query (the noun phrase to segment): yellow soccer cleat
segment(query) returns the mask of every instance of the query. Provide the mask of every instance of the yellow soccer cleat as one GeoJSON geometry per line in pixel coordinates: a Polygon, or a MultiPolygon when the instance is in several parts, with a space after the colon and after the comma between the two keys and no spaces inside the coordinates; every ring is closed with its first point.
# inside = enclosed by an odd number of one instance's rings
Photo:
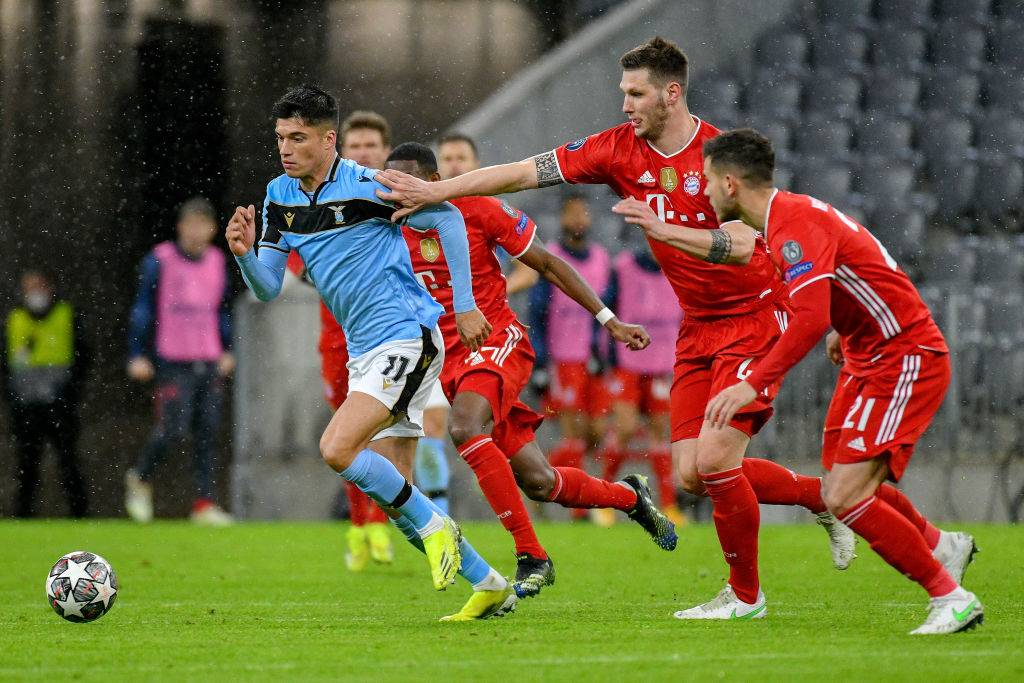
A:
{"type": "Polygon", "coordinates": [[[346,533],[348,549],[345,555],[345,561],[347,569],[352,572],[360,572],[365,569],[370,559],[370,549],[367,531],[365,527],[351,526],[346,533]]]}
{"type": "Polygon", "coordinates": [[[369,551],[371,559],[375,562],[383,564],[391,564],[394,558],[393,547],[389,531],[388,525],[383,523],[372,523],[365,526],[369,544],[369,551]]]}
{"type": "Polygon", "coordinates": [[[517,602],[517,598],[510,582],[504,589],[491,591],[475,591],[466,603],[458,613],[442,617],[439,621],[446,622],[460,622],[480,620],[503,616],[514,611],[517,602]]]}
{"type": "Polygon", "coordinates": [[[684,527],[688,523],[688,519],[684,512],[675,503],[664,506],[662,509],[663,514],[678,527],[684,527]]]}
{"type": "Polygon", "coordinates": [[[444,590],[454,582],[458,570],[461,565],[461,554],[459,548],[459,543],[461,539],[461,532],[457,524],[448,517],[443,517],[443,527],[422,539],[426,556],[430,566],[434,589],[440,591],[444,590]]]}

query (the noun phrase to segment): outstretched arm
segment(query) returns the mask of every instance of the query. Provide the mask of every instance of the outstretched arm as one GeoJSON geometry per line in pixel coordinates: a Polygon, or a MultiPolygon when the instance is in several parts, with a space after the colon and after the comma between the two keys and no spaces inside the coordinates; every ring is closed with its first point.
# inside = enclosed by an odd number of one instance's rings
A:
{"type": "Polygon", "coordinates": [[[226,236],[229,247],[239,266],[246,284],[260,301],[270,301],[280,293],[286,266],[288,253],[279,249],[266,247],[259,250],[258,257],[253,248],[255,241],[255,210],[253,204],[246,207],[237,207],[226,229],[226,236]]]}
{"type": "Polygon", "coordinates": [[[414,228],[426,229],[435,228],[438,233],[452,280],[453,304],[457,326],[462,341],[472,351],[476,351],[490,335],[491,326],[477,308],[473,293],[467,235],[464,219],[456,207],[447,202],[422,209],[409,217],[408,224],[414,228]]]}
{"type": "Polygon", "coordinates": [[[730,221],[713,230],[708,230],[668,224],[661,220],[651,207],[644,202],[630,198],[621,201],[612,208],[613,212],[623,216],[626,222],[637,225],[650,238],[664,243],[697,258],[716,264],[743,265],[749,262],[753,254],[756,238],[754,229],[739,221],[730,221]]]}
{"type": "Polygon", "coordinates": [[[377,194],[379,198],[393,202],[401,208],[393,215],[392,220],[397,220],[425,206],[464,196],[489,196],[560,184],[564,181],[559,171],[558,164],[554,151],[549,151],[521,161],[482,168],[451,179],[432,183],[394,170],[386,170],[377,174],[376,179],[390,189],[389,193],[378,189],[377,194]]]}
{"type": "Polygon", "coordinates": [[[650,337],[642,326],[624,323],[614,316],[590,286],[570,264],[547,250],[540,242],[535,240],[528,250],[517,258],[525,264],[534,269],[546,280],[563,291],[568,296],[598,318],[599,322],[605,325],[616,340],[624,343],[634,350],[646,348],[650,342],[650,337]]]}

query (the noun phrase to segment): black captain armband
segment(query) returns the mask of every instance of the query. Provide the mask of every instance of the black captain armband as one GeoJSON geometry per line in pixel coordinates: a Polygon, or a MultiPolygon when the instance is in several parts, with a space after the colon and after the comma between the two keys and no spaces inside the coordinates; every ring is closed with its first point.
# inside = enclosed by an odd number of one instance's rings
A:
{"type": "Polygon", "coordinates": [[[731,254],[732,246],[732,237],[728,231],[721,229],[715,229],[710,232],[712,241],[708,254],[704,260],[710,263],[717,264],[723,263],[728,259],[731,254]]]}
{"type": "Polygon", "coordinates": [[[533,157],[536,166],[538,183],[538,188],[543,188],[563,183],[564,181],[559,170],[556,155],[554,151],[550,151],[545,153],[537,155],[533,157]]]}

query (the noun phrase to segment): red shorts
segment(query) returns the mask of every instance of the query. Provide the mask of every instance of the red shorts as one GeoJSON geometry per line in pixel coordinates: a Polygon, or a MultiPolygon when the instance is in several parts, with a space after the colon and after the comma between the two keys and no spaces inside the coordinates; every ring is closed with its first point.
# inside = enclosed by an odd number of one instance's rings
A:
{"type": "Polygon", "coordinates": [[[830,471],[834,463],[857,463],[888,455],[889,477],[896,482],[901,478],[912,455],[917,441],[928,427],[943,401],[951,376],[949,357],[947,353],[919,350],[894,361],[886,367],[865,377],[856,377],[844,371],[840,373],[836,389],[825,419],[822,458],[823,467],[830,471]]]}
{"type": "Polygon", "coordinates": [[[611,403],[624,403],[637,407],[643,415],[661,415],[670,413],[670,397],[672,382],[672,375],[657,375],[643,374],[616,367],[606,380],[606,390],[611,403]]]}
{"type": "Polygon", "coordinates": [[[323,382],[325,400],[332,410],[337,410],[347,397],[348,389],[348,375],[347,364],[349,357],[346,346],[334,347],[321,347],[321,371],[323,382]]]}
{"type": "Polygon", "coordinates": [[[601,376],[589,374],[586,362],[556,362],[552,367],[550,388],[545,407],[547,411],[554,413],[576,412],[595,417],[605,414],[609,411],[610,404],[605,385],[605,379],[601,376]]]}
{"type": "Polygon", "coordinates": [[[471,353],[461,344],[448,350],[440,379],[446,397],[453,403],[457,394],[468,390],[486,397],[491,406],[494,424],[492,435],[495,445],[510,458],[532,440],[544,417],[519,400],[520,393],[529,382],[535,359],[534,351],[522,326],[514,322],[504,329],[494,330],[479,352],[471,353]]]}
{"type": "MultiPolygon", "coordinates": [[[[783,301],[774,303],[751,313],[706,320],[685,317],[678,338],[670,401],[672,430],[671,441],[696,438],[700,434],[707,402],[721,391],[745,379],[752,371],[755,363],[766,355],[782,333],[783,313],[790,314],[789,304],[783,301]]],[[[773,415],[772,403],[782,381],[765,388],[755,401],[741,409],[729,424],[749,436],[756,434],[773,415]]]]}

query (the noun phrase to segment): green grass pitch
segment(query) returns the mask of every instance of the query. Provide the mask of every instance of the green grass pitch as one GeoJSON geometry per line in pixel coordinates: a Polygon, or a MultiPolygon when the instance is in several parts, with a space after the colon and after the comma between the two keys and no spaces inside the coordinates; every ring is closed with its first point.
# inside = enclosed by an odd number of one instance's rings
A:
{"type": "MultiPolygon", "coordinates": [[[[471,624],[438,624],[436,618],[459,609],[469,590],[463,583],[435,594],[423,557],[402,543],[394,565],[351,576],[342,568],[343,526],[324,524],[246,524],[215,531],[167,521],[144,528],[116,521],[73,522],[0,522],[6,563],[0,575],[0,680],[165,680],[270,681],[289,680],[602,681],[726,679],[749,680],[1024,680],[1024,527],[970,526],[982,549],[964,581],[986,604],[986,624],[964,635],[919,639],[905,635],[925,617],[925,594],[885,565],[860,541],[858,558],[847,573],[832,570],[824,532],[815,526],[768,526],[761,531],[762,576],[770,615],[757,623],[682,623],[671,618],[671,611],[710,598],[724,584],[724,567],[711,526],[685,527],[675,553],[658,550],[635,526],[623,520],[612,529],[566,524],[539,524],[538,531],[557,564],[558,584],[520,606],[512,617],[471,624]],[[94,624],[68,624],[51,612],[43,594],[46,571],[61,554],[83,548],[104,555],[119,573],[122,588],[114,609],[94,624]]],[[[466,534],[502,572],[513,571],[510,540],[497,524],[468,524],[466,534]]]]}

